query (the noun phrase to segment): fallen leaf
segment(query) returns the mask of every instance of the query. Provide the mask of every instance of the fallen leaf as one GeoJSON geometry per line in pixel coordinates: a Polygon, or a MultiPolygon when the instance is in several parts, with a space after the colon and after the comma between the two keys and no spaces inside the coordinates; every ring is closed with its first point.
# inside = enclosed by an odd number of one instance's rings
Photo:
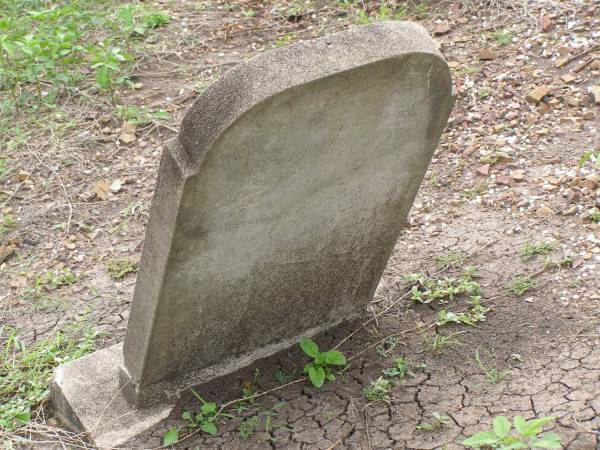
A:
{"type": "Polygon", "coordinates": [[[108,195],[109,187],[106,181],[102,180],[99,180],[94,186],[92,190],[93,194],[95,194],[96,197],[101,200],[106,200],[108,195]]]}

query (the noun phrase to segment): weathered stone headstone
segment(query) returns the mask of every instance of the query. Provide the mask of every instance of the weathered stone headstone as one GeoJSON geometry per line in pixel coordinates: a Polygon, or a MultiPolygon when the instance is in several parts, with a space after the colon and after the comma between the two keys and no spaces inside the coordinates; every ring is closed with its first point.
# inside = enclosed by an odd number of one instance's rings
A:
{"type": "Polygon", "coordinates": [[[96,443],[116,445],[166,416],[180,391],[233,371],[294,344],[299,340],[358,316],[373,295],[453,105],[451,78],[446,64],[424,29],[412,23],[386,22],[358,28],[269,52],[234,68],[210,87],[185,116],[178,138],[163,154],[124,346],[111,347],[57,369],[52,395],[58,415],[74,428],[90,432],[96,443]]]}

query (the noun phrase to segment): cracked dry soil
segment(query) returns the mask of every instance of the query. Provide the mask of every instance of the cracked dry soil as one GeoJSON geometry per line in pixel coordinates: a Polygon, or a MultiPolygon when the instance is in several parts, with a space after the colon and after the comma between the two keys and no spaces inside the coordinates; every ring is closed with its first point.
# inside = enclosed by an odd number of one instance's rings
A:
{"type": "MultiPolygon", "coordinates": [[[[427,15],[408,9],[408,19],[417,20],[433,33],[442,23],[450,26],[437,36],[460,93],[452,116],[372,304],[365,312],[365,321],[397,302],[344,343],[341,350],[354,360],[347,371],[318,391],[303,382],[272,392],[220,424],[217,437],[195,435],[173,447],[180,449],[460,449],[463,438],[488,426],[495,415],[557,416],[554,430],[561,435],[565,449],[597,450],[600,446],[600,277],[600,227],[584,213],[599,201],[598,190],[577,185],[600,175],[592,165],[577,166],[582,153],[599,146],[599,108],[588,100],[587,88],[600,78],[600,70],[591,66],[578,71],[576,84],[565,84],[559,77],[572,70],[574,64],[557,69],[553,63],[559,56],[575,55],[592,45],[600,27],[599,8],[594,2],[569,0],[558,3],[530,1],[526,11],[504,1],[509,8],[469,10],[460,2],[431,3],[427,15]],[[460,325],[431,326],[441,305],[416,305],[405,296],[410,287],[402,275],[439,272],[439,256],[461,254],[461,263],[436,275],[440,277],[458,276],[466,266],[476,267],[483,290],[482,303],[491,308],[485,321],[474,327],[460,325]],[[361,393],[391,365],[393,356],[402,356],[414,366],[427,365],[393,388],[391,402],[371,402],[361,393]],[[518,298],[504,288],[518,273],[535,277],[539,286],[518,298]],[[525,261],[518,254],[526,242],[553,242],[553,252],[525,261]],[[551,86],[554,93],[539,104],[532,105],[524,99],[532,88],[543,83],[551,86]],[[423,341],[437,334],[453,334],[456,344],[433,352],[423,341]],[[450,422],[429,432],[417,427],[433,423],[432,411],[448,416],[450,422]],[[550,32],[541,31],[537,19],[546,14],[556,25],[550,32]],[[495,32],[508,30],[514,38],[507,44],[494,41],[495,32]],[[480,60],[477,53],[488,46],[497,54],[493,60],[480,60]],[[253,433],[240,433],[254,414],[260,419],[253,433]],[[558,261],[570,257],[571,263],[557,269],[546,264],[545,257],[558,261]],[[506,374],[495,384],[486,379],[486,369],[506,374]],[[485,350],[485,365],[477,364],[476,353],[485,350]]],[[[162,142],[171,137],[201,86],[239,61],[266,50],[287,35],[303,40],[354,25],[357,17],[334,1],[313,1],[301,16],[286,14],[294,1],[242,1],[227,10],[221,1],[187,2],[175,1],[151,2],[155,7],[168,10],[173,20],[136,64],[134,76],[144,87],[119,91],[123,104],[147,105],[172,112],[173,120],[165,127],[154,125],[138,132],[137,141],[126,149],[94,119],[59,144],[77,162],[60,166],[65,191],[73,201],[73,225],[67,238],[53,226],[65,220],[60,179],[49,176],[41,194],[35,182],[9,200],[18,222],[19,249],[1,268],[9,286],[3,297],[3,322],[14,326],[28,342],[43,338],[59,327],[84,315],[108,335],[102,345],[108,346],[124,338],[135,273],[118,282],[108,276],[104,263],[113,257],[139,258],[162,142]],[[58,289],[52,302],[31,304],[22,295],[38,271],[70,267],[84,282],[58,289]],[[104,201],[90,201],[88,194],[98,179],[122,180],[124,188],[104,201]],[[252,7],[255,17],[242,12],[252,7]]],[[[243,385],[261,391],[275,388],[280,374],[300,374],[305,360],[297,349],[290,349],[200,390],[204,398],[220,403],[240,396],[243,385]]],[[[198,408],[192,396],[183,398],[169,419],[127,446],[138,449],[159,447],[165,430],[181,424],[181,411],[198,408]]],[[[32,182],[47,176],[33,157],[34,152],[11,156],[30,172],[32,182]]],[[[321,348],[331,347],[361,323],[343,326],[317,338],[321,348]]],[[[97,105],[71,105],[79,115],[96,118],[114,112],[100,101],[97,105]]],[[[28,143],[33,148],[44,149],[46,137],[39,136],[28,143]]],[[[380,2],[366,1],[371,14],[380,2]]],[[[47,158],[67,158],[59,150],[47,158]]],[[[115,116],[107,127],[120,127],[115,116]]]]}

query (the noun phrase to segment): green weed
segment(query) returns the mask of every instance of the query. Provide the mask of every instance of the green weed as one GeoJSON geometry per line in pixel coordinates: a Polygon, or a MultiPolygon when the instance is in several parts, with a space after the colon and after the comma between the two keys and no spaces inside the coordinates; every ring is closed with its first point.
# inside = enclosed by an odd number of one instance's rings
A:
{"type": "Polygon", "coordinates": [[[509,369],[499,370],[493,365],[487,362],[486,359],[493,359],[494,355],[490,350],[485,349],[481,349],[481,352],[485,354],[483,357],[480,353],[480,348],[477,348],[475,354],[475,360],[478,367],[484,372],[486,381],[490,384],[497,384],[504,380],[504,378],[512,371],[509,369]]]}
{"type": "Polygon", "coordinates": [[[552,252],[555,248],[553,244],[549,242],[540,243],[538,244],[527,242],[521,249],[519,254],[521,258],[526,261],[531,259],[539,254],[544,254],[552,252]]]}
{"type": "Polygon", "coordinates": [[[29,345],[19,338],[16,330],[9,327],[0,327],[0,340],[3,342],[0,355],[0,396],[2,400],[0,404],[0,429],[10,432],[30,421],[32,417],[32,413],[46,401],[49,393],[49,384],[53,369],[59,365],[75,360],[95,350],[95,340],[100,335],[94,328],[83,323],[75,323],[49,337],[29,345]]]}
{"type": "MultiPolygon", "coordinates": [[[[200,410],[196,412],[190,411],[183,411],[182,416],[188,430],[193,430],[198,429],[204,433],[212,436],[218,434],[218,428],[217,424],[219,419],[224,418],[233,418],[233,416],[219,411],[215,402],[206,402],[193,388],[191,391],[201,404],[200,410]]],[[[176,426],[169,429],[163,436],[163,446],[176,444],[179,440],[179,433],[182,429],[176,426]]]]}
{"type": "Polygon", "coordinates": [[[558,434],[551,432],[542,433],[543,426],[554,421],[555,417],[546,417],[527,421],[521,416],[515,416],[513,422],[516,433],[511,433],[512,427],[508,419],[504,416],[498,416],[494,418],[491,431],[486,431],[477,433],[462,442],[463,445],[477,449],[481,448],[524,449],[558,449],[562,448],[561,438],[558,434]]]}
{"type": "Polygon", "coordinates": [[[417,431],[418,430],[431,432],[444,427],[451,423],[451,419],[449,416],[441,414],[438,412],[432,411],[431,413],[433,421],[422,423],[416,426],[417,431]]]}
{"type": "Polygon", "coordinates": [[[538,284],[535,280],[529,277],[525,277],[518,275],[511,280],[505,287],[506,291],[515,295],[519,296],[523,295],[530,290],[536,288],[538,284]]]}
{"type": "Polygon", "coordinates": [[[302,339],[300,342],[300,347],[304,353],[314,360],[310,363],[306,364],[304,368],[304,372],[309,378],[311,382],[315,387],[320,388],[326,380],[331,381],[336,379],[333,373],[333,366],[346,366],[346,358],[342,353],[336,350],[332,350],[325,352],[320,352],[316,343],[310,339],[302,339]]]}
{"type": "Polygon", "coordinates": [[[383,401],[389,404],[392,400],[391,389],[394,385],[394,383],[386,378],[380,377],[373,381],[372,381],[370,386],[363,389],[363,394],[368,400],[373,401],[383,401]]]}
{"type": "Polygon", "coordinates": [[[16,228],[17,224],[15,219],[13,215],[8,213],[1,214],[0,235],[1,236],[11,231],[16,228]]]}
{"type": "Polygon", "coordinates": [[[156,120],[167,120],[171,117],[167,112],[161,111],[151,111],[145,106],[140,107],[119,105],[116,108],[117,115],[123,120],[133,124],[144,125],[151,123],[156,120]]]}
{"type": "Polygon", "coordinates": [[[106,265],[107,273],[113,278],[119,280],[129,273],[137,271],[137,266],[134,262],[127,258],[122,258],[118,259],[109,260],[106,265]]]}
{"type": "Polygon", "coordinates": [[[473,281],[473,271],[468,271],[458,278],[428,278],[420,274],[413,274],[405,277],[405,281],[413,285],[411,289],[411,299],[417,303],[426,304],[436,301],[440,303],[445,303],[453,300],[459,296],[463,296],[472,297],[481,295],[481,287],[478,282],[473,281]]]}
{"type": "Polygon", "coordinates": [[[590,211],[588,216],[590,220],[591,220],[597,223],[600,223],[600,209],[596,208],[592,208],[590,211]]]}
{"type": "Polygon", "coordinates": [[[513,41],[514,37],[512,33],[506,30],[500,30],[502,31],[497,31],[493,33],[492,32],[492,37],[498,45],[502,46],[506,46],[511,44],[513,41]]]}
{"type": "Polygon", "coordinates": [[[578,161],[578,163],[579,167],[583,167],[589,161],[594,161],[595,159],[595,163],[596,167],[600,168],[600,151],[594,152],[596,151],[586,151],[578,161]]]}
{"type": "Polygon", "coordinates": [[[424,350],[433,353],[440,353],[446,349],[451,348],[458,345],[461,345],[460,341],[456,340],[455,337],[465,333],[464,331],[459,331],[461,332],[456,332],[446,335],[435,333],[433,337],[424,332],[421,332],[421,337],[424,350]]]}
{"type": "Polygon", "coordinates": [[[458,267],[463,264],[464,260],[465,260],[467,256],[453,250],[449,250],[449,251],[442,255],[436,257],[436,262],[439,268],[443,268],[454,267],[458,267]]]}

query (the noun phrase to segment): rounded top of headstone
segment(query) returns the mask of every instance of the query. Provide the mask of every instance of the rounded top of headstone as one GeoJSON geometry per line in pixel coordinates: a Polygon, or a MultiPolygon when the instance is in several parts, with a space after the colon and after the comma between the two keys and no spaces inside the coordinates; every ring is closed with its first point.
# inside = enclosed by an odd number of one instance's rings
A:
{"type": "Polygon", "coordinates": [[[178,137],[178,150],[184,152],[186,170],[193,174],[201,164],[207,150],[229,126],[254,106],[277,94],[311,82],[376,62],[403,57],[414,53],[430,55],[434,65],[440,70],[447,72],[446,88],[451,96],[451,80],[448,68],[434,41],[423,27],[411,22],[386,21],[352,28],[338,33],[272,50],[239,64],[225,74],[202,94],[184,117],[178,137]]]}

